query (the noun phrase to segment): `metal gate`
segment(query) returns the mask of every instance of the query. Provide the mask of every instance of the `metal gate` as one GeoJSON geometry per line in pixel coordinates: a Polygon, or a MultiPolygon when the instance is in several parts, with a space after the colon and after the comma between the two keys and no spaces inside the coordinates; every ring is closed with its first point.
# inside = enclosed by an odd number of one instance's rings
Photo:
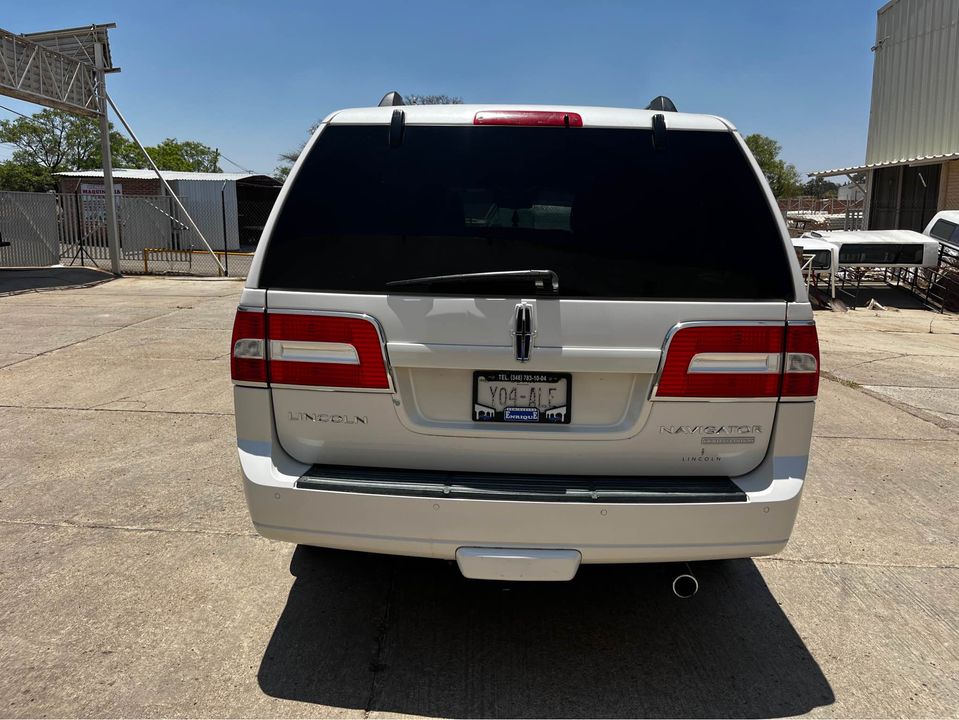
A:
{"type": "MultiPolygon", "coordinates": [[[[0,266],[47,266],[56,264],[93,266],[110,270],[109,243],[106,228],[105,196],[76,193],[34,193],[0,192],[0,266]]],[[[169,273],[197,275],[222,275],[223,271],[183,217],[183,213],[170,196],[117,196],[115,200],[117,212],[120,248],[120,271],[125,274],[169,273]]],[[[248,273],[253,253],[224,249],[215,253],[229,276],[242,277],[248,273]]],[[[214,202],[187,202],[189,212],[226,222],[225,209],[214,202]]]]}
{"type": "Polygon", "coordinates": [[[60,249],[58,241],[58,211],[57,196],[53,193],[0,192],[0,266],[12,267],[23,266],[47,266],[57,264],[60,260],[60,249]]]}

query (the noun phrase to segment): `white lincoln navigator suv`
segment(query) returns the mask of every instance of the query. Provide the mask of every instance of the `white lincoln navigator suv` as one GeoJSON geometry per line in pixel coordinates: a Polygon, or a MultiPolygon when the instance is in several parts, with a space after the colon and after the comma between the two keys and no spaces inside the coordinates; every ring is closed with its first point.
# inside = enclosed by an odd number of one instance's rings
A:
{"type": "Polygon", "coordinates": [[[246,497],[255,529],[269,538],[325,547],[456,560],[465,577],[569,580],[581,564],[686,561],[768,555],[782,550],[791,534],[804,484],[819,377],[819,351],[813,316],[783,221],[759,168],[735,128],[721,118],[668,111],[555,106],[388,106],[334,112],[320,124],[289,176],[262,236],[235,319],[232,345],[237,441],[246,497]]]}

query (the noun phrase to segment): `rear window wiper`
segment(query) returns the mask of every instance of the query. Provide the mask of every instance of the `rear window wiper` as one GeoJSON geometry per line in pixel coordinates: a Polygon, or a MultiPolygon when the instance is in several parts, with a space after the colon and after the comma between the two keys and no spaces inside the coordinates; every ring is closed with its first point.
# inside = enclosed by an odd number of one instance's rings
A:
{"type": "Polygon", "coordinates": [[[533,282],[537,290],[543,290],[555,293],[559,292],[559,281],[558,274],[554,271],[546,269],[541,270],[529,269],[443,275],[395,280],[385,283],[386,287],[424,286],[486,283],[495,284],[504,282],[529,280],[533,282]]]}

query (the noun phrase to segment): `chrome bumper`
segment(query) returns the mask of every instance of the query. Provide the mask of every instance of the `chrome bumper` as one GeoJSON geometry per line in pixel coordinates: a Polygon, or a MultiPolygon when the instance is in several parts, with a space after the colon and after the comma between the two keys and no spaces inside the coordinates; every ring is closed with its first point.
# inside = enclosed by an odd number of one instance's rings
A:
{"type": "Polygon", "coordinates": [[[769,458],[751,474],[732,480],[746,493],[744,502],[689,503],[557,502],[438,498],[334,491],[295,487],[303,466],[276,467],[270,455],[271,443],[242,443],[239,449],[245,494],[254,526],[264,537],[296,543],[351,550],[456,560],[459,548],[575,550],[585,563],[617,563],[683,561],[749,557],[776,553],[786,545],[794,523],[802,491],[806,457],[769,458]]]}

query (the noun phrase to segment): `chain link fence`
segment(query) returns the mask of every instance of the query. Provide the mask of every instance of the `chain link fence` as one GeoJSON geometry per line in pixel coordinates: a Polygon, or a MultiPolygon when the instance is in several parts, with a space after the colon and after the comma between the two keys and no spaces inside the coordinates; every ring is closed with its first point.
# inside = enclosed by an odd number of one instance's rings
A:
{"type": "MultiPolygon", "coordinates": [[[[120,272],[124,274],[172,274],[243,277],[248,273],[256,245],[273,205],[273,201],[231,199],[226,195],[213,194],[207,197],[180,198],[214,252],[209,250],[170,196],[116,196],[120,251],[120,272]]],[[[110,270],[109,244],[106,228],[105,196],[79,193],[34,193],[0,192],[0,266],[80,265],[110,270]]]]}

